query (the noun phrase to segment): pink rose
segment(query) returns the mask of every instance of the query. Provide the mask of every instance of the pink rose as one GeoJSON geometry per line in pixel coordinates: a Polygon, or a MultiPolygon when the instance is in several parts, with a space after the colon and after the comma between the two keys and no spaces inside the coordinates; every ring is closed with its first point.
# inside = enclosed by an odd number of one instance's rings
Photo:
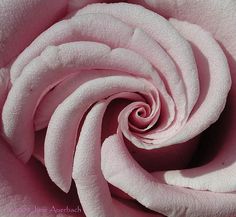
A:
{"type": "Polygon", "coordinates": [[[215,0],[204,1],[142,0],[132,0],[127,2],[86,0],[53,0],[49,1],[37,0],[7,1],[1,0],[0,5],[0,107],[2,111],[0,166],[0,213],[2,217],[35,216],[141,217],[163,216],[180,217],[210,217],[214,216],[231,217],[236,216],[236,148],[235,144],[236,114],[236,91],[234,87],[236,68],[236,2],[232,0],[225,1],[215,0]]]}

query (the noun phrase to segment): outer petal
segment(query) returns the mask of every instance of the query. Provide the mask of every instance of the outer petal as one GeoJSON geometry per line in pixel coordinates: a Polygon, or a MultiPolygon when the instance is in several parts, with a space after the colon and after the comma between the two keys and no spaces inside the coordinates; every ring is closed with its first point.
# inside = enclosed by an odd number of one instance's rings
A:
{"type": "Polygon", "coordinates": [[[219,216],[217,217],[233,216],[236,212],[236,194],[225,194],[191,190],[184,188],[162,184],[155,180],[153,176],[140,167],[132,158],[126,148],[122,138],[118,135],[113,135],[105,140],[102,147],[101,162],[102,160],[102,170],[105,178],[110,183],[127,193],[146,207],[154,211],[159,212],[167,216],[176,217],[190,216],[199,217],[203,216],[206,217],[219,216]]]}
{"type": "MultiPolygon", "coordinates": [[[[13,154],[9,149],[7,144],[0,138],[0,149],[1,147],[0,157],[0,216],[3,217],[54,217],[58,216],[59,214],[54,212],[50,212],[50,209],[53,207],[62,209],[67,207],[68,197],[57,189],[49,179],[47,175],[45,170],[39,163],[32,159],[28,165],[22,164],[13,154]],[[41,209],[45,208],[44,211],[41,209]]],[[[80,217],[84,217],[82,211],[75,213],[60,213],[61,217],[67,216],[80,217]]],[[[70,208],[77,208],[77,205],[69,204],[70,208]]]]}
{"type": "Polygon", "coordinates": [[[218,119],[223,109],[224,109],[228,93],[231,87],[231,77],[226,57],[225,57],[224,53],[216,41],[212,37],[212,35],[196,25],[191,24],[187,22],[184,22],[173,19],[169,20],[181,34],[190,42],[191,42],[198,68],[200,83],[201,92],[198,100],[185,126],[181,130],[176,137],[178,138],[177,140],[183,141],[187,137],[194,137],[207,128],[218,119]]]}
{"type": "Polygon", "coordinates": [[[66,10],[67,0],[53,0],[49,1],[45,0],[20,0],[22,1],[14,0],[10,1],[4,0],[0,2],[0,62],[0,67],[1,67],[9,63],[10,60],[21,52],[35,37],[62,16],[63,16],[66,10]]]}
{"type": "MultiPolygon", "coordinates": [[[[72,213],[67,213],[63,212],[57,213],[47,211],[54,207],[60,209],[65,209],[70,202],[69,208],[77,208],[78,200],[71,203],[69,196],[59,191],[49,179],[43,167],[33,159],[27,164],[22,164],[10,151],[7,144],[0,138],[0,145],[1,149],[0,156],[0,213],[1,217],[60,217],[85,217],[82,212],[72,213]]],[[[114,208],[116,217],[158,217],[162,215],[147,213],[134,203],[130,202],[129,203],[120,201],[113,199],[114,208]]],[[[80,205],[78,210],[81,208],[80,205]]]]}
{"type": "Polygon", "coordinates": [[[136,203],[131,201],[125,201],[114,199],[113,198],[113,203],[115,207],[115,217],[163,217],[163,215],[156,213],[148,211],[150,212],[148,212],[141,207],[136,203]]]}

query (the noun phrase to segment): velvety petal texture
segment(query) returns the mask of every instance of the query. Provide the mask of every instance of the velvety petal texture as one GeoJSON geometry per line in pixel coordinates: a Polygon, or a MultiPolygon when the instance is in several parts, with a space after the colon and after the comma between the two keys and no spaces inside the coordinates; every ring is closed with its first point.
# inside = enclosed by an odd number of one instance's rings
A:
{"type": "MultiPolygon", "coordinates": [[[[235,121],[235,108],[236,104],[235,99],[235,83],[236,79],[235,75],[236,67],[236,41],[234,36],[236,32],[236,19],[234,11],[236,10],[236,2],[231,0],[222,2],[223,1],[191,1],[187,2],[181,1],[148,1],[140,3],[152,8],[155,11],[165,16],[172,17],[199,25],[194,28],[203,28],[207,31],[211,32],[212,37],[219,42],[219,44],[223,49],[230,67],[232,81],[232,85],[230,93],[228,97],[226,110],[223,117],[224,119],[218,128],[214,128],[210,137],[209,141],[213,147],[220,147],[217,155],[214,160],[203,166],[198,168],[179,171],[169,171],[163,174],[167,183],[203,190],[208,190],[220,192],[231,192],[236,190],[235,180],[236,176],[232,175],[236,168],[235,147],[235,137],[234,132],[236,128],[235,121]],[[199,16],[204,11],[205,15],[203,16],[199,16]],[[214,179],[214,182],[209,181],[214,179]]],[[[189,28],[190,24],[185,22],[182,25],[180,21],[171,20],[176,27],[189,41],[193,42],[194,41],[187,36],[192,32],[189,28]]],[[[197,45],[197,41],[194,43],[196,47],[207,45],[203,48],[206,50],[203,54],[212,50],[214,46],[210,43],[205,44],[207,39],[202,35],[200,38],[201,31],[198,31],[194,36],[200,40],[197,45]],[[206,39],[203,43],[204,38],[206,39]]],[[[216,91],[210,95],[210,98],[219,94],[216,91]]],[[[212,63],[215,65],[218,61],[212,59],[212,63]]],[[[209,65],[209,61],[205,62],[209,65]]],[[[198,120],[202,122],[202,118],[198,120]]]]}
{"type": "MultiPolygon", "coordinates": [[[[74,216],[79,217],[84,217],[82,210],[78,211],[77,213],[69,212],[60,212],[59,209],[66,209],[68,200],[65,195],[58,191],[51,181],[47,177],[46,171],[44,169],[35,159],[30,160],[29,164],[25,165],[17,159],[16,159],[9,148],[7,143],[1,138],[0,143],[1,150],[0,155],[0,208],[0,215],[3,217],[23,217],[21,216],[31,217],[35,216],[40,217],[55,217],[59,215],[63,217],[67,216],[70,217],[74,216]]],[[[74,209],[78,207],[74,204],[70,204],[69,206],[74,209]]]]}
{"type": "Polygon", "coordinates": [[[4,66],[10,62],[14,58],[39,34],[53,23],[64,15],[65,15],[67,4],[67,0],[51,0],[53,1],[37,0],[32,1],[30,0],[24,0],[20,1],[16,0],[11,1],[7,0],[2,0],[0,3],[0,22],[1,26],[0,31],[0,67],[4,66]]]}
{"type": "MultiPolygon", "coordinates": [[[[83,209],[78,213],[61,213],[61,216],[112,217],[150,217],[154,216],[187,217],[230,217],[236,216],[236,175],[235,119],[236,103],[235,99],[236,41],[236,3],[232,0],[223,1],[217,0],[204,1],[144,0],[116,1],[85,0],[33,1],[24,0],[20,3],[16,1],[0,1],[0,67],[0,106],[2,114],[1,132],[6,142],[1,142],[3,151],[0,156],[0,188],[3,192],[0,197],[3,216],[15,216],[8,211],[13,206],[18,208],[24,206],[51,206],[58,203],[60,208],[69,200],[83,209]],[[207,146],[212,155],[199,151],[203,145],[207,146]],[[199,165],[193,168],[189,167],[197,157],[199,165]],[[21,173],[23,178],[18,183],[15,171],[21,173]],[[202,158],[207,158],[208,162],[200,164],[202,158]],[[13,10],[15,16],[10,16],[13,10]]],[[[26,216],[35,216],[32,210],[27,212],[26,216]]],[[[38,216],[49,216],[43,213],[38,216]]],[[[58,216],[51,212],[51,216],[58,216]]]]}

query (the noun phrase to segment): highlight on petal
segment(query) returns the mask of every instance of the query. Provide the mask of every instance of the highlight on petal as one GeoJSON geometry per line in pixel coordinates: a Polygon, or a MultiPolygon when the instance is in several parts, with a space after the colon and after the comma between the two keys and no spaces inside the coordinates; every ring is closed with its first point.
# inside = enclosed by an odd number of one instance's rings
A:
{"type": "MultiPolygon", "coordinates": [[[[70,69],[70,61],[73,61],[73,56],[67,60],[62,58],[67,55],[62,52],[61,57],[62,61],[58,60],[57,52],[60,59],[60,48],[52,48],[47,50],[40,56],[34,59],[24,70],[24,72],[11,89],[9,93],[5,104],[3,108],[3,112],[2,116],[3,120],[3,132],[6,138],[12,147],[17,156],[24,161],[28,160],[32,154],[34,142],[34,132],[33,119],[35,110],[43,95],[49,91],[54,86],[66,77],[66,75],[73,73],[74,68],[69,72],[62,68],[63,64],[70,69]]],[[[93,44],[87,46],[81,43],[78,47],[81,51],[81,55],[77,57],[79,58],[78,65],[90,65],[86,60],[86,53],[88,58],[93,54],[91,61],[95,60],[98,56],[110,51],[108,47],[102,45],[96,49],[96,52],[92,51],[93,44]],[[90,46],[91,53],[89,50],[90,46]]]]}
{"type": "Polygon", "coordinates": [[[100,137],[101,133],[102,118],[106,108],[106,101],[95,105],[89,112],[85,120],[80,134],[79,141],[75,155],[74,162],[74,170],[72,175],[77,187],[77,191],[80,199],[82,203],[84,211],[87,216],[102,216],[107,217],[114,216],[114,210],[111,197],[109,190],[108,185],[101,172],[100,163],[100,147],[101,141],[100,137]]]}

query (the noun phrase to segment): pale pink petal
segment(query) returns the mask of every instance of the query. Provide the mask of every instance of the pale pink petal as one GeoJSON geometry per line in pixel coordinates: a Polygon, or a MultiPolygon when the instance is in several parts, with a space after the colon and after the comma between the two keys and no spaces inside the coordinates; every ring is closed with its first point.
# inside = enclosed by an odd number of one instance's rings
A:
{"type": "MultiPolygon", "coordinates": [[[[207,127],[216,120],[223,109],[225,104],[225,100],[228,93],[231,82],[230,76],[227,65],[227,61],[222,50],[221,50],[219,46],[210,35],[199,27],[188,23],[175,20],[171,20],[174,26],[195,46],[196,57],[199,67],[200,80],[204,82],[208,82],[207,89],[202,89],[202,93],[204,98],[200,98],[196,106],[198,107],[192,114],[184,127],[177,135],[178,139],[189,137],[184,134],[197,134],[207,127]]],[[[236,169],[235,162],[225,167],[222,167],[222,162],[225,162],[225,159],[230,160],[235,151],[232,150],[225,146],[224,151],[225,155],[220,152],[221,157],[218,157],[209,163],[201,167],[197,168],[178,171],[168,171],[164,173],[165,180],[168,184],[177,185],[203,190],[209,190],[217,192],[236,191],[236,177],[231,173],[236,169]],[[194,174],[203,174],[199,176],[195,176],[194,174]]],[[[210,143],[207,145],[215,145],[210,143]]]]}
{"type": "Polygon", "coordinates": [[[163,215],[159,214],[149,211],[143,209],[143,207],[138,206],[136,202],[129,201],[125,200],[122,201],[122,200],[113,199],[113,203],[115,207],[115,216],[120,217],[163,217],[163,215]]]}
{"type": "MultiPolygon", "coordinates": [[[[67,204],[68,201],[70,201],[68,196],[59,191],[53,184],[47,175],[45,168],[32,158],[30,163],[26,165],[19,161],[13,154],[9,149],[7,144],[0,138],[0,145],[1,149],[0,156],[0,212],[1,217],[23,217],[21,216],[29,217],[55,217],[59,215],[59,214],[54,212],[50,212],[53,206],[59,209],[64,209],[69,205],[70,208],[77,208],[76,204],[67,204]],[[45,207],[46,211],[41,210],[45,207]]],[[[75,213],[60,213],[61,217],[84,217],[82,211],[75,213]]]]}
{"type": "MultiPolygon", "coordinates": [[[[163,170],[172,169],[181,169],[186,167],[191,159],[192,155],[196,149],[198,142],[198,138],[193,139],[185,143],[180,144],[171,146],[149,150],[143,149],[137,147],[128,140],[126,138],[125,142],[129,151],[134,159],[144,168],[149,171],[163,170]]],[[[104,119],[103,120],[103,124],[102,141],[111,135],[117,132],[117,129],[119,125],[118,121],[118,117],[121,112],[125,115],[124,108],[132,102],[119,99],[121,100],[116,100],[109,104],[108,108],[105,113],[104,119]]]]}
{"type": "Polygon", "coordinates": [[[186,86],[189,106],[188,111],[190,111],[197,99],[199,91],[198,86],[198,78],[197,71],[192,52],[189,45],[164,18],[153,12],[141,7],[137,5],[133,5],[124,3],[118,4],[93,4],[86,7],[78,11],[78,15],[90,13],[98,13],[109,14],[115,17],[132,26],[140,28],[144,31],[159,43],[174,60],[177,64],[180,70],[179,71],[186,86]],[[132,11],[132,13],[129,12],[132,11]]]}
{"type": "MultiPolygon", "coordinates": [[[[141,77],[148,77],[156,74],[157,87],[163,100],[166,100],[167,104],[173,105],[172,101],[167,92],[162,81],[152,66],[143,58],[139,55],[126,49],[120,48],[111,50],[110,47],[103,44],[92,42],[76,42],[62,45],[55,47],[49,47],[39,56],[32,61],[25,67],[21,76],[17,79],[9,93],[9,94],[3,109],[3,131],[13,150],[20,159],[27,161],[32,154],[34,141],[34,128],[33,123],[34,113],[43,96],[53,87],[64,79],[69,75],[83,69],[109,69],[127,72],[129,74],[134,75],[138,75],[141,77]]],[[[137,144],[142,145],[139,141],[137,144]]]]}
{"type": "MultiPolygon", "coordinates": [[[[76,68],[67,71],[63,70],[63,60],[66,64],[66,60],[63,56],[63,52],[60,52],[60,48],[52,47],[43,52],[39,57],[34,59],[24,70],[21,77],[15,83],[11,89],[3,109],[2,120],[3,118],[3,131],[13,150],[20,159],[27,161],[32,154],[34,142],[34,132],[33,119],[35,110],[43,95],[54,86],[68,75],[74,72],[76,68]],[[61,61],[57,58],[61,56],[61,61]]],[[[86,56],[92,56],[92,61],[96,61],[98,57],[111,50],[107,47],[101,45],[94,53],[93,44],[89,47],[83,44],[79,45],[82,51],[79,60],[80,64],[85,65],[91,65],[85,61],[86,56]]],[[[70,61],[73,61],[73,54],[71,59],[67,59],[67,68],[69,69],[70,61]]],[[[68,51],[64,50],[65,54],[68,51]]]]}
{"type": "Polygon", "coordinates": [[[216,41],[212,37],[209,33],[205,31],[198,26],[183,22],[172,19],[171,22],[185,38],[191,42],[195,53],[195,58],[197,62],[200,80],[201,87],[201,93],[197,102],[186,124],[177,135],[178,140],[182,141],[186,138],[191,137],[197,135],[216,121],[221,113],[225,106],[227,96],[229,91],[231,87],[231,77],[228,65],[227,60],[222,50],[216,41]]]}
{"type": "Polygon", "coordinates": [[[79,72],[79,74],[83,74],[83,76],[81,76],[76,73],[72,74],[66,78],[60,83],[56,86],[46,95],[45,96],[40,103],[35,113],[34,121],[35,129],[35,130],[39,130],[45,128],[48,124],[51,117],[53,113],[59,104],[63,102],[63,100],[76,90],[79,86],[88,81],[97,78],[115,75],[122,75],[126,74],[121,72],[116,71],[106,70],[97,70],[99,71],[93,70],[86,70],[79,72]]]}
{"type": "MultiPolygon", "coordinates": [[[[33,159],[30,160],[29,164],[23,164],[17,159],[14,156],[9,149],[7,144],[1,139],[0,146],[1,146],[0,159],[0,180],[2,184],[0,188],[0,213],[1,217],[54,217],[59,216],[59,213],[56,213],[43,211],[43,208],[49,210],[53,207],[60,209],[65,209],[69,204],[69,207],[74,209],[78,207],[81,209],[80,205],[71,202],[67,195],[58,191],[58,190],[49,179],[44,168],[38,162],[33,159]],[[19,180],[19,174],[23,178],[19,180]],[[41,209],[41,212],[38,210],[41,209]]],[[[112,204],[113,202],[115,212],[118,217],[158,217],[159,215],[148,213],[133,203],[129,202],[130,203],[119,201],[116,199],[112,199],[112,204]]],[[[85,217],[81,211],[74,214],[72,213],[61,213],[60,212],[60,217],[85,217]]]]}
{"type": "Polygon", "coordinates": [[[17,55],[40,33],[64,15],[66,11],[67,0],[53,0],[49,1],[37,0],[32,1],[30,0],[23,0],[19,1],[15,0],[9,1],[1,1],[0,6],[0,21],[1,25],[0,34],[0,67],[4,66],[9,63],[9,61],[17,55]]]}
{"type": "MultiPolygon", "coordinates": [[[[155,55],[151,60],[151,63],[154,62],[155,67],[159,67],[164,74],[163,76],[167,83],[170,81],[170,87],[177,105],[178,115],[181,122],[186,116],[185,106],[186,108],[184,86],[177,72],[173,62],[159,45],[139,29],[134,29],[122,22],[109,15],[95,14],[89,14],[87,15],[77,16],[66,21],[63,21],[55,25],[35,40],[34,43],[23,52],[14,63],[11,69],[11,78],[13,82],[22,72],[22,70],[26,63],[39,54],[46,46],[78,40],[89,40],[102,42],[112,47],[125,47],[139,53],[147,59],[150,59],[150,48],[155,55]],[[148,42],[147,48],[142,47],[143,40],[148,42]],[[101,33],[100,29],[105,29],[101,33]]],[[[171,99],[165,92],[165,90],[161,90],[161,94],[164,99],[162,103],[163,109],[162,115],[166,119],[166,128],[174,120],[174,106],[171,99]]],[[[142,72],[143,76],[150,76],[155,84],[159,89],[163,89],[163,82],[160,82],[160,78],[158,74],[154,72],[145,74],[144,69],[142,72]]],[[[121,66],[124,71],[125,70],[124,66],[121,66]]],[[[133,74],[137,74],[134,70],[133,74]]]]}
{"type": "Polygon", "coordinates": [[[159,212],[167,216],[173,216],[177,217],[188,216],[203,216],[208,217],[217,216],[233,216],[236,211],[236,195],[234,194],[206,192],[187,189],[179,187],[171,186],[159,183],[154,177],[139,166],[132,158],[128,152],[122,139],[119,135],[114,135],[104,141],[101,154],[102,166],[102,170],[105,177],[108,181],[110,183],[127,193],[138,201],[147,208],[157,212],[159,212]]]}
{"type": "Polygon", "coordinates": [[[87,115],[83,124],[78,141],[74,158],[73,169],[72,176],[74,180],[77,187],[78,194],[84,211],[87,216],[101,216],[106,217],[114,216],[115,211],[112,202],[112,200],[108,186],[108,185],[102,174],[101,169],[101,159],[100,155],[101,149],[101,138],[102,124],[103,116],[109,102],[115,98],[123,97],[125,98],[129,98],[132,100],[140,100],[141,97],[139,95],[128,93],[123,93],[114,95],[106,100],[102,100],[94,105],[87,115]]]}
{"type": "Polygon", "coordinates": [[[101,131],[103,115],[106,109],[107,103],[106,101],[102,101],[94,105],[89,112],[83,124],[76,150],[74,160],[73,172],[72,176],[76,184],[78,194],[86,216],[100,216],[107,217],[114,216],[114,209],[108,185],[102,174],[100,164],[101,135],[101,131]]]}
{"type": "Polygon", "coordinates": [[[59,187],[65,191],[68,191],[71,183],[71,174],[72,170],[73,156],[79,124],[83,116],[92,104],[102,99],[121,92],[138,92],[148,98],[154,88],[150,83],[143,79],[126,76],[109,76],[111,77],[100,78],[87,82],[81,86],[60,104],[57,108],[49,122],[45,143],[45,161],[47,169],[51,178],[59,187]]]}

